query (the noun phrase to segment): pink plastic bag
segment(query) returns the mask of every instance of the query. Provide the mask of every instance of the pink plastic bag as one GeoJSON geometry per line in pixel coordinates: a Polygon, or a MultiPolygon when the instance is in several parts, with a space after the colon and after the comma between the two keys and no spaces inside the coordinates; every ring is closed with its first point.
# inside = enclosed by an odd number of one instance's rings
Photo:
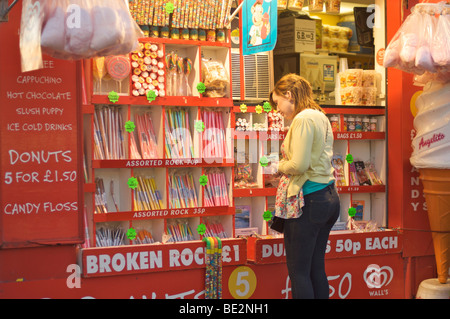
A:
{"type": "Polygon", "coordinates": [[[409,15],[396,33],[386,49],[384,60],[384,67],[393,67],[406,72],[411,72],[415,65],[415,58],[418,42],[418,36],[415,30],[420,21],[420,15],[415,12],[409,15]]]}
{"type": "Polygon", "coordinates": [[[20,31],[20,41],[19,41],[21,56],[21,68],[22,72],[26,72],[42,68],[43,66],[42,56],[40,43],[41,39],[41,27],[44,16],[44,10],[41,1],[25,0],[22,3],[22,11],[20,31]]]}
{"type": "Polygon", "coordinates": [[[124,0],[114,0],[110,1],[98,0],[54,0],[45,2],[45,15],[42,28],[41,43],[43,52],[56,58],[77,60],[103,56],[128,54],[137,48],[139,37],[143,37],[143,33],[132,17],[124,0]]]}
{"type": "Polygon", "coordinates": [[[450,66],[450,8],[445,11],[446,14],[441,14],[439,17],[432,43],[431,53],[436,64],[441,67],[446,67],[450,66]]]}
{"type": "Polygon", "coordinates": [[[386,49],[384,60],[384,67],[393,67],[406,72],[416,74],[415,82],[420,84],[430,80],[447,81],[450,70],[450,10],[442,4],[429,4],[426,3],[417,5],[411,10],[412,12],[405,20],[391,41],[386,49]],[[435,16],[439,13],[439,19],[435,16]]]}
{"type": "Polygon", "coordinates": [[[416,54],[415,61],[415,66],[418,70],[422,70],[434,73],[437,71],[431,52],[431,45],[436,28],[436,24],[437,20],[434,14],[434,10],[430,12],[423,12],[421,15],[421,25],[418,30],[419,34],[419,43],[416,54]]]}

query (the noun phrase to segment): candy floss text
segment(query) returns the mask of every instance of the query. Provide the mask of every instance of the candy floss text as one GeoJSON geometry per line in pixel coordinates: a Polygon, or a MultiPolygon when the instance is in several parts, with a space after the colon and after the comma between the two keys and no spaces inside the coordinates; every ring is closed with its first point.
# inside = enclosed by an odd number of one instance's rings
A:
{"type": "MultiPolygon", "coordinates": [[[[167,249],[164,244],[161,249],[153,249],[137,251],[122,252],[98,254],[99,255],[87,254],[84,259],[84,274],[88,276],[92,276],[110,274],[120,274],[141,272],[160,271],[166,269],[170,270],[197,267],[203,267],[205,264],[205,246],[167,249]]],[[[240,257],[239,252],[239,245],[224,245],[222,249],[222,259],[223,263],[239,262],[240,257]]]]}

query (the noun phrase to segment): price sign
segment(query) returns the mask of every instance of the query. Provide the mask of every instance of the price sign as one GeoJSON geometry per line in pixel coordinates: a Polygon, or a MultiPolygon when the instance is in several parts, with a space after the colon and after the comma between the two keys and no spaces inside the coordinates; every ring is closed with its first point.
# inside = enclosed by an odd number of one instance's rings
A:
{"type": "Polygon", "coordinates": [[[0,61],[2,73],[0,80],[0,110],[1,114],[0,125],[0,200],[0,247],[14,247],[61,243],[77,243],[82,238],[81,223],[82,196],[79,185],[80,177],[80,144],[78,130],[81,113],[78,105],[77,82],[77,62],[57,60],[44,55],[43,69],[22,73],[19,46],[19,38],[17,34],[18,21],[11,21],[0,28],[0,34],[3,44],[0,49],[0,61]]]}

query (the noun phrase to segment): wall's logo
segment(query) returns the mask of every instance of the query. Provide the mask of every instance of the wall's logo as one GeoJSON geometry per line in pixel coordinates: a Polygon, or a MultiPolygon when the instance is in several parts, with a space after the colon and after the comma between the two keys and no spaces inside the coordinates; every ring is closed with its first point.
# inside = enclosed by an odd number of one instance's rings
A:
{"type": "Polygon", "coordinates": [[[367,267],[364,273],[364,279],[366,284],[368,288],[373,289],[379,289],[388,285],[392,281],[393,277],[393,271],[391,267],[385,266],[381,267],[376,264],[372,264],[367,267]]]}

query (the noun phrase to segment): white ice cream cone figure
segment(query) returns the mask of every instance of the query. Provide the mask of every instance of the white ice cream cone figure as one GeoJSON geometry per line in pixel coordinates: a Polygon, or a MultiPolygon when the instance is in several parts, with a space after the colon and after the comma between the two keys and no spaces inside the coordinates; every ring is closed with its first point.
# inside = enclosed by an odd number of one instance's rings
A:
{"type": "Polygon", "coordinates": [[[433,82],[424,87],[424,92],[416,100],[417,114],[414,120],[414,127],[416,131],[416,135],[412,143],[413,151],[410,161],[413,166],[419,169],[423,190],[427,204],[429,222],[433,240],[439,282],[443,284],[447,283],[450,260],[450,83],[445,84],[433,82]]]}

